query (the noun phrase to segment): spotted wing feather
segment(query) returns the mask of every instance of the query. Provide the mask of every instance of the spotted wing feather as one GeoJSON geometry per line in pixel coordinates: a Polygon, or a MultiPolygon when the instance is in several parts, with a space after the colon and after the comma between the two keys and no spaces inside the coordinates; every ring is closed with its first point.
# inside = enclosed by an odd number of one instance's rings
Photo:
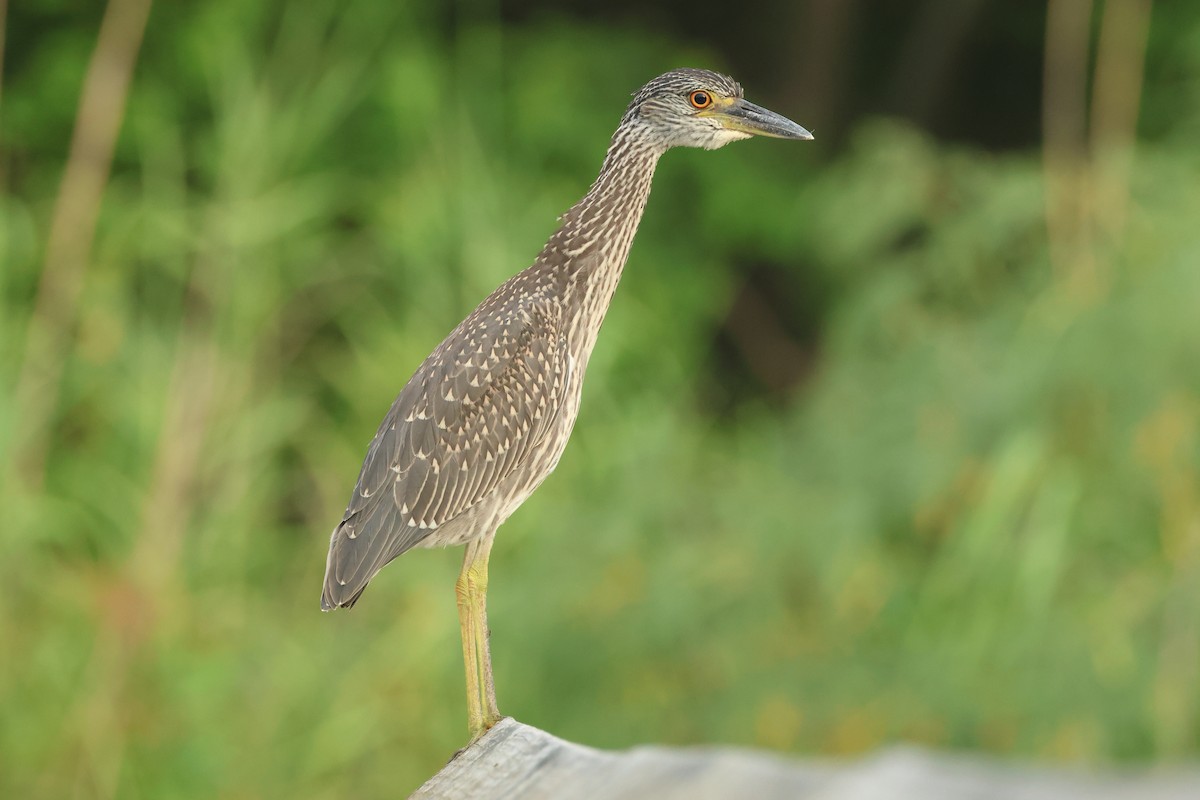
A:
{"type": "Polygon", "coordinates": [[[527,459],[548,432],[565,395],[568,357],[555,306],[530,305],[510,314],[497,314],[483,307],[465,321],[430,355],[397,397],[372,440],[356,486],[342,521],[332,533],[321,607],[352,606],[373,576],[386,564],[486,498],[527,459]]]}

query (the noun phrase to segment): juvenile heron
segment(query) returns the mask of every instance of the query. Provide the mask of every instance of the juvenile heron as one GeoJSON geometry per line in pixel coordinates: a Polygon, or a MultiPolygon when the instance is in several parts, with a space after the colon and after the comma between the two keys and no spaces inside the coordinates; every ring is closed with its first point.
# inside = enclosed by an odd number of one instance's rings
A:
{"type": "Polygon", "coordinates": [[[467,678],[469,729],[473,742],[500,719],[494,692],[486,614],[488,558],[497,529],[556,467],[576,420],[587,364],[645,207],[657,161],[670,147],[685,146],[713,149],[753,135],[808,140],[813,135],[794,122],[744,100],[741,86],[729,77],[707,70],[677,69],[654,79],[636,93],[614,134],[600,172],[587,194],[561,218],[561,224],[532,264],[496,289],[434,349],[404,386],[372,439],[349,505],[331,537],[322,597],[323,610],[352,606],[381,567],[411,548],[467,545],[456,589],[467,678]]]}

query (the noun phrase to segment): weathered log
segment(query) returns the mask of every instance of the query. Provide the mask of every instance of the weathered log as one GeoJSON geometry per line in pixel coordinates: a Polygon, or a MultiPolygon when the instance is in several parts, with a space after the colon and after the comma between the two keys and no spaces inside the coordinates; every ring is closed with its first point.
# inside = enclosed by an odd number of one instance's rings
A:
{"type": "Polygon", "coordinates": [[[412,800],[709,800],[805,800],[1085,800],[1193,800],[1200,797],[1200,769],[1186,768],[1150,772],[1086,771],[998,762],[981,757],[938,753],[907,747],[895,747],[859,761],[842,762],[786,759],[782,756],[736,748],[642,746],[619,752],[602,751],[563,740],[507,717],[412,794],[412,800]]]}

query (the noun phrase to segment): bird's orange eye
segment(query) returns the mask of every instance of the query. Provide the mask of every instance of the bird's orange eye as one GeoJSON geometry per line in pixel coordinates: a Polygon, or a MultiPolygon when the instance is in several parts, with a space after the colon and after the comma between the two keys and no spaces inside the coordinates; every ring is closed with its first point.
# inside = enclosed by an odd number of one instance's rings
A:
{"type": "Polygon", "coordinates": [[[693,107],[700,109],[705,109],[712,105],[713,100],[710,94],[704,91],[692,91],[689,96],[689,100],[693,107]]]}

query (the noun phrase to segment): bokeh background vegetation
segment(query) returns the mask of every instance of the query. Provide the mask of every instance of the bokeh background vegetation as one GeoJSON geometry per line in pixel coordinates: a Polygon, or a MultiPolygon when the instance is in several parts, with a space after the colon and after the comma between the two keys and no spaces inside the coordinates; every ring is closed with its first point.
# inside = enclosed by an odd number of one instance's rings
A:
{"type": "Polygon", "coordinates": [[[591,179],[630,91],[674,65],[710,66],[736,74],[751,97],[816,131],[815,143],[755,142],[668,155],[592,366],[581,419],[558,472],[502,531],[492,558],[491,619],[501,709],[522,720],[588,745],[729,743],[809,755],[854,756],[898,741],[1062,762],[1143,762],[1196,757],[1200,714],[1200,4],[1134,0],[751,1],[739,4],[609,2],[569,11],[544,0],[375,2],[30,0],[8,5],[0,98],[0,509],[0,796],[33,798],[400,797],[438,769],[466,736],[454,588],[459,551],[415,551],[388,568],[350,614],[317,611],[326,547],[377,422],[420,358],[488,291],[527,262],[591,179]]]}

